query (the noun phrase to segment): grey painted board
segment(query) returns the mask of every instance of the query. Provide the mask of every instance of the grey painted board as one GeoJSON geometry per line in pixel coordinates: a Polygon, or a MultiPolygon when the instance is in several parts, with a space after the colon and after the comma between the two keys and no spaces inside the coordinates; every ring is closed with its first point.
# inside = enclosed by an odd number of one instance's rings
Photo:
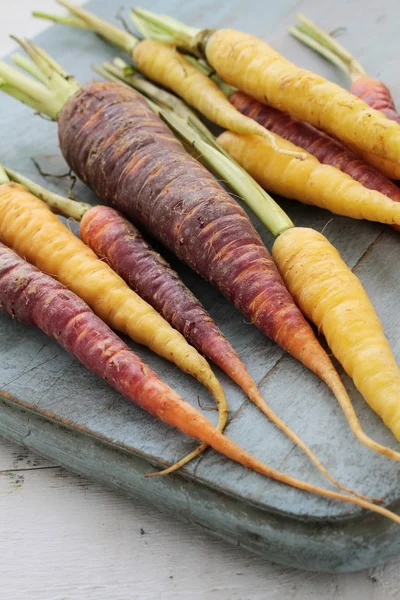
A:
{"type": "MultiPolygon", "coordinates": [[[[400,539],[396,525],[362,513],[358,508],[313,497],[249,472],[208,451],[181,474],[169,478],[144,480],[141,475],[153,467],[171,463],[194,446],[191,441],[126,402],[40,332],[0,316],[0,388],[6,401],[0,405],[0,433],[77,471],[109,483],[152,502],[239,544],[280,562],[309,569],[350,571],[377,564],[400,552],[400,539]]],[[[400,466],[368,451],[354,440],[336,402],[324,385],[255,329],[213,289],[176,261],[175,267],[211,313],[240,354],[272,408],[311,446],[327,467],[341,482],[369,495],[384,497],[389,506],[400,505],[400,466]]],[[[236,26],[267,38],[296,62],[345,83],[334,70],[288,38],[285,29],[299,9],[320,21],[328,30],[345,23],[356,37],[348,37],[349,45],[371,68],[371,75],[380,74],[390,84],[396,84],[395,58],[384,50],[381,73],[366,41],[382,39],[395,50],[395,18],[382,18],[384,11],[369,3],[337,3],[335,9],[312,2],[257,3],[226,2],[218,8],[206,1],[168,3],[158,0],[146,6],[172,14],[195,25],[236,26]],[[362,7],[366,22],[360,23],[358,17],[362,7]]],[[[325,232],[366,286],[382,320],[396,356],[400,359],[400,326],[396,311],[400,285],[396,272],[399,250],[397,235],[377,224],[356,222],[282,200],[282,204],[298,225],[307,224],[325,232]]],[[[231,417],[226,434],[264,461],[308,481],[326,486],[325,480],[295,447],[268,423],[224,375],[218,372],[228,396],[231,417]]],[[[32,115],[28,109],[5,97],[1,98],[0,128],[4,139],[0,160],[38,178],[29,157],[34,156],[52,172],[66,170],[58,151],[55,125],[32,115]]],[[[83,82],[93,77],[89,65],[117,54],[94,36],[77,31],[53,28],[38,37],[38,42],[83,82]]],[[[194,404],[212,402],[197,383],[142,347],[130,344],[183,397],[194,404]]],[[[347,377],[343,376],[365,430],[381,443],[396,447],[392,436],[364,404],[347,377]]],[[[103,0],[91,3],[94,10],[109,19],[114,19],[114,4],[103,0]]],[[[76,188],[80,198],[96,202],[95,197],[81,184],[76,188]]],[[[273,241],[256,219],[251,218],[269,248],[273,241]]],[[[68,181],[46,180],[46,185],[56,184],[59,190],[67,187],[68,181]]],[[[385,15],[395,12],[395,3],[387,3],[385,15]]]]}

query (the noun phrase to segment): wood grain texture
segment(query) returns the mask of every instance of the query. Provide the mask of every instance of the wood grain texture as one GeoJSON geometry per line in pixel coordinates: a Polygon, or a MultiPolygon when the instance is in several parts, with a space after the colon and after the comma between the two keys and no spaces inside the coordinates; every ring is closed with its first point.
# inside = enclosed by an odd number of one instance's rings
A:
{"type": "MultiPolygon", "coordinates": [[[[179,265],[183,276],[217,320],[249,366],[273,406],[321,456],[328,467],[341,478],[344,471],[351,485],[369,493],[385,493],[389,499],[395,497],[399,484],[399,470],[397,466],[362,449],[352,438],[341,414],[332,397],[315,378],[249,326],[218,294],[179,265]],[[328,422],[330,426],[315,433],[315,425],[328,422]],[[307,412],[303,407],[307,397],[307,412]]],[[[2,319],[2,351],[6,357],[0,380],[6,383],[10,391],[30,401],[34,395],[38,407],[76,420],[98,433],[111,435],[117,444],[139,447],[142,453],[159,461],[171,461],[190,447],[189,442],[121,401],[42,336],[2,319]]],[[[238,26],[266,37],[301,65],[315,69],[339,81],[341,76],[287,37],[285,28],[299,8],[329,28],[337,23],[338,16],[347,23],[357,24],[358,34],[378,40],[378,33],[396,44],[394,24],[384,20],[374,6],[368,13],[368,25],[360,31],[357,15],[361,9],[361,2],[354,2],[348,7],[341,3],[340,8],[318,7],[316,2],[290,3],[266,3],[264,10],[267,18],[259,19],[259,4],[252,0],[244,12],[242,3],[231,1],[217,8],[210,2],[178,2],[168,7],[169,12],[194,24],[212,24],[238,26]]],[[[310,224],[320,230],[327,225],[325,233],[339,249],[350,266],[354,267],[371,245],[371,252],[358,264],[359,274],[367,285],[399,357],[399,325],[396,321],[396,297],[399,292],[394,270],[388,270],[384,281],[385,301],[382,300],[382,258],[388,256],[379,249],[391,252],[391,265],[396,263],[396,239],[386,232],[379,238],[378,253],[372,245],[383,230],[381,226],[333,217],[327,213],[285,202],[284,206],[299,225],[310,224]]],[[[223,460],[208,452],[189,472],[215,485],[223,486],[238,495],[245,488],[253,503],[271,505],[290,512],[295,504],[299,514],[327,515],[331,517],[350,513],[351,509],[314,499],[299,499],[298,493],[249,474],[234,466],[228,470],[223,460]]],[[[222,378],[227,389],[235,418],[228,430],[229,434],[263,459],[292,473],[316,482],[324,483],[300,454],[270,425],[261,421],[258,414],[226,379],[222,378]]],[[[58,154],[54,125],[33,117],[28,109],[2,98],[0,125],[2,132],[9,132],[17,142],[7,148],[7,160],[9,164],[35,176],[28,157],[33,154],[43,162],[58,154]]],[[[63,30],[62,43],[58,32],[50,31],[38,41],[84,81],[92,76],[89,65],[93,58],[99,61],[115,53],[93,36],[85,36],[80,32],[63,30]]],[[[364,426],[383,443],[392,443],[390,436],[368,410],[347,380],[364,426]]],[[[194,391],[192,383],[142,349],[140,353],[159,370],[165,378],[187,396],[194,391]]],[[[112,19],[116,9],[104,0],[93,5],[100,14],[112,19]]],[[[385,72],[388,84],[396,79],[395,61],[387,59],[393,70],[385,72]]],[[[147,3],[154,10],[166,10],[164,2],[147,3]]],[[[93,198],[81,185],[78,190],[82,197],[93,198]]],[[[395,3],[387,3],[387,12],[395,10],[395,3]]],[[[263,232],[264,239],[270,247],[272,239],[263,232]]],[[[359,56],[368,49],[360,43],[359,56]]]]}

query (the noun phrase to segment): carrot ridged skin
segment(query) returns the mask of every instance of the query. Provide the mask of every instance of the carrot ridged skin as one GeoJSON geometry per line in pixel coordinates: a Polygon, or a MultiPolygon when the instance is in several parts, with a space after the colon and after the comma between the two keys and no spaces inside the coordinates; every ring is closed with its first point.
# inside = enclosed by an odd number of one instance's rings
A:
{"type": "Polygon", "coordinates": [[[150,79],[173,91],[211,121],[224,128],[246,134],[257,134],[265,136],[266,132],[260,127],[240,113],[231,105],[226,97],[214,82],[193,65],[173,47],[156,41],[148,40],[143,40],[133,49],[132,56],[140,71],[150,79]]]}
{"type": "MultiPolygon", "coordinates": [[[[274,153],[270,145],[263,143],[261,136],[245,136],[229,132],[225,132],[218,137],[219,144],[259,183],[270,192],[329,210],[334,213],[357,219],[366,219],[392,225],[400,226],[400,203],[394,201],[377,191],[368,189],[343,172],[329,165],[321,164],[314,156],[307,154],[306,160],[294,162],[289,156],[274,153]]],[[[290,142],[275,134],[278,143],[282,148],[293,149],[299,148],[290,142]]]]}
{"type": "Polygon", "coordinates": [[[13,183],[0,185],[0,239],[19,254],[45,272],[49,273],[70,289],[86,302],[98,316],[104,320],[109,326],[128,335],[135,341],[148,347],[156,353],[176,364],[179,368],[195,377],[213,393],[217,401],[225,402],[225,396],[219,383],[205,359],[147,303],[134,292],[107,264],[102,261],[53,214],[41,200],[31,194],[20,185],[13,183]]]}
{"type": "Polygon", "coordinates": [[[269,337],[319,375],[333,368],[329,359],[288,292],[270,255],[243,209],[219,184],[201,164],[187,154],[182,146],[167,127],[151,110],[143,99],[131,89],[108,83],[91,83],[69,99],[59,116],[60,147],[69,166],[101,197],[159,240],[192,268],[220,290],[240,310],[269,337]]]}
{"type": "Polygon", "coordinates": [[[310,123],[349,144],[356,146],[359,150],[368,152],[390,160],[400,167],[400,128],[398,124],[388,119],[378,111],[373,110],[364,102],[339,86],[314,73],[300,68],[286,59],[269,45],[252,35],[229,29],[220,29],[207,35],[205,46],[205,53],[208,61],[222,79],[260,101],[286,112],[299,119],[310,123]]]}
{"type": "Polygon", "coordinates": [[[265,476],[310,493],[351,503],[373,511],[400,524],[400,517],[388,510],[370,503],[360,498],[355,498],[306,483],[286,475],[259,461],[223,435],[199,412],[159,379],[155,372],[139,359],[80,298],[61,284],[28,263],[0,242],[0,310],[21,321],[38,327],[79,360],[90,370],[98,375],[128,399],[155,417],[212,447],[218,452],[246,467],[255,470],[265,476]]]}
{"type": "Polygon", "coordinates": [[[333,166],[345,173],[369,189],[378,191],[396,202],[400,202],[400,189],[389,179],[378,170],[363,160],[340,142],[309,124],[298,120],[285,113],[261,103],[240,91],[236,91],[229,98],[231,103],[241,112],[276,134],[305,150],[316,157],[321,163],[333,166]]]}
{"type": "Polygon", "coordinates": [[[360,98],[370,106],[376,110],[381,111],[386,117],[399,123],[400,123],[400,115],[396,112],[394,101],[390,91],[386,85],[380,80],[366,76],[360,76],[353,82],[349,90],[351,93],[360,98]]]}
{"type": "Polygon", "coordinates": [[[107,206],[95,206],[85,213],[80,225],[80,237],[98,256],[102,258],[127,282],[129,286],[154,308],[197,349],[208,357],[223,370],[246,391],[255,385],[246,368],[235,351],[202,305],[182,281],[178,275],[164,259],[144,239],[138,229],[117,211],[107,206]]]}
{"type": "Polygon", "coordinates": [[[344,262],[337,251],[324,236],[314,230],[299,228],[283,232],[275,242],[273,249],[273,255],[286,282],[298,304],[311,321],[315,323],[326,338],[329,346],[371,408],[378,414],[400,442],[400,372],[374,309],[361,283],[344,262]]]}

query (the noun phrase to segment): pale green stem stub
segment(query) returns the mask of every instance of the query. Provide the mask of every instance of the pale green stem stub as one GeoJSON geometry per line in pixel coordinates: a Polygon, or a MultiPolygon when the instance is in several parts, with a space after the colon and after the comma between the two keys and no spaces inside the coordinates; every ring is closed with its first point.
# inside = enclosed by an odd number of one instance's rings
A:
{"type": "Polygon", "coordinates": [[[4,169],[11,180],[21,184],[30,192],[37,197],[45,202],[53,212],[75,220],[79,222],[83,216],[92,206],[89,204],[75,201],[52,192],[20,174],[6,167],[4,169]]]}
{"type": "Polygon", "coordinates": [[[10,181],[9,178],[2,165],[0,165],[0,185],[7,183],[10,181]]]}

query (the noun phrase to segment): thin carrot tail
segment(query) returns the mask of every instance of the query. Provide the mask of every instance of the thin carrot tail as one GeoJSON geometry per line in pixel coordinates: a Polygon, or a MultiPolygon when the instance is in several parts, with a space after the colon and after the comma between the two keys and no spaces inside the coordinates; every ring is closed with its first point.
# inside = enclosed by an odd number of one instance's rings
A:
{"type": "Polygon", "coordinates": [[[396,461],[400,461],[400,453],[382,445],[374,441],[366,435],[362,429],[355,412],[351,401],[337,372],[328,356],[318,342],[313,348],[310,343],[305,347],[302,362],[324,381],[334,394],[342,409],[353,433],[359,441],[372,450],[396,461]]]}
{"type": "MultiPolygon", "coordinates": [[[[245,393],[248,397],[274,425],[278,428],[302,450],[314,464],[335,486],[344,491],[368,501],[380,502],[380,499],[370,497],[359,494],[353,490],[339,483],[328,471],[313,452],[289,426],[270,408],[262,396],[256,384],[241,361],[237,362],[232,370],[233,361],[229,361],[229,364],[224,364],[223,357],[221,357],[219,366],[225,370],[229,375],[245,393]]],[[[164,474],[165,470],[160,473],[164,474]]]]}
{"type": "Polygon", "coordinates": [[[307,492],[329,498],[351,503],[360,507],[367,509],[384,516],[399,524],[400,524],[400,516],[389,510],[371,503],[361,498],[347,495],[322,488],[299,480],[285,474],[261,462],[248,453],[224,435],[215,430],[209,433],[209,445],[215,450],[220,453],[244,466],[256,471],[265,476],[285,484],[307,492]]]}
{"type": "MultiPolygon", "coordinates": [[[[360,498],[325,489],[289,476],[263,463],[248,453],[218,430],[200,413],[190,405],[185,402],[176,394],[171,393],[164,404],[156,409],[149,410],[152,414],[173,426],[178,428],[189,436],[194,437],[226,457],[267,477],[309,493],[350,503],[382,515],[400,524],[400,516],[382,507],[375,505],[360,498]]],[[[150,394],[146,391],[146,403],[141,404],[147,411],[153,403],[147,399],[150,394]]]]}
{"type": "Polygon", "coordinates": [[[332,483],[341,490],[364,500],[374,502],[381,502],[381,499],[371,497],[360,494],[351,489],[339,483],[329,472],[324,466],[313,452],[292,429],[288,427],[284,421],[270,408],[262,397],[257,388],[256,388],[248,392],[249,397],[256,406],[290,439],[304,452],[324,476],[332,483]]]}
{"type": "MultiPolygon", "coordinates": [[[[367,501],[376,502],[381,502],[381,499],[370,497],[360,494],[338,482],[323,465],[312,451],[293,430],[289,428],[286,424],[267,404],[261,395],[255,383],[243,365],[243,369],[237,369],[231,375],[232,379],[240,386],[249,398],[263,413],[277,427],[303,451],[323,474],[336,486],[343,491],[367,501]]],[[[201,444],[200,446],[173,465],[159,472],[151,473],[145,476],[151,477],[170,474],[183,466],[199,455],[207,448],[207,444],[201,444]]],[[[221,427],[217,426],[218,431],[222,431],[221,427]]]]}
{"type": "Polygon", "coordinates": [[[370,449],[388,458],[398,461],[400,461],[400,453],[378,443],[372,439],[363,431],[350,399],[341,381],[335,371],[333,375],[327,374],[327,378],[323,380],[333,392],[340,405],[352,431],[356,438],[364,445],[370,449]]]}
{"type": "Polygon", "coordinates": [[[201,444],[201,445],[174,464],[167,468],[156,472],[145,474],[146,479],[147,478],[167,475],[179,469],[201,454],[205,450],[209,447],[208,444],[201,444]]]}
{"type": "MultiPolygon", "coordinates": [[[[212,393],[216,401],[218,409],[218,422],[216,428],[220,433],[224,430],[228,416],[228,405],[222,387],[215,377],[215,382],[207,380],[205,381],[201,381],[212,393]]],[[[147,474],[146,477],[162,476],[167,475],[181,468],[202,453],[209,446],[203,443],[181,459],[169,467],[159,472],[147,474]]]]}

